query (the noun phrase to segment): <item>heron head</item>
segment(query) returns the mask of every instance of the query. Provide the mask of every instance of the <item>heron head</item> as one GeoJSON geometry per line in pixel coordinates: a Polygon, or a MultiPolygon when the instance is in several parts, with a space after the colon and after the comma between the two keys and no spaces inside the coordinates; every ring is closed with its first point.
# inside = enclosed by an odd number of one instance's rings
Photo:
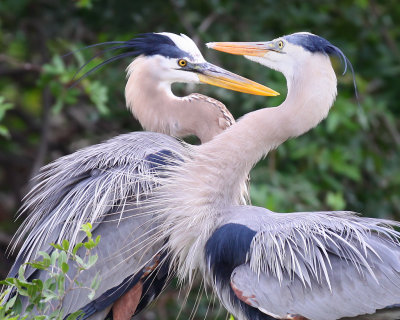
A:
{"type": "Polygon", "coordinates": [[[169,84],[178,82],[189,83],[205,83],[229,89],[252,94],[268,96],[279,95],[274,90],[230,72],[207,62],[202,55],[194,42],[190,38],[183,34],[179,35],[171,33],[164,32],[160,33],[148,33],[142,34],[128,41],[110,42],[103,44],[117,44],[116,46],[109,48],[103,51],[121,50],[125,51],[105,61],[102,65],[118,59],[130,56],[134,56],[139,57],[127,68],[128,74],[131,74],[133,69],[139,64],[145,63],[148,70],[151,74],[153,80],[169,84]]]}
{"type": "Polygon", "coordinates": [[[326,56],[333,55],[338,56],[344,64],[345,68],[344,72],[346,72],[348,63],[351,66],[349,61],[342,51],[327,40],[314,34],[306,32],[300,32],[280,37],[271,41],[263,42],[214,42],[206,44],[209,48],[233,54],[243,55],[248,59],[254,61],[283,73],[287,78],[293,76],[294,72],[310,59],[316,54],[321,54],[326,56]]]}
{"type": "Polygon", "coordinates": [[[207,62],[202,55],[193,40],[183,34],[179,35],[171,33],[163,32],[161,33],[155,33],[145,34],[131,41],[136,43],[135,48],[140,51],[146,62],[152,64],[154,75],[162,81],[169,83],[174,83],[178,82],[187,83],[204,83],[243,92],[260,95],[277,95],[278,93],[273,90],[230,72],[212,64],[207,62]]]}

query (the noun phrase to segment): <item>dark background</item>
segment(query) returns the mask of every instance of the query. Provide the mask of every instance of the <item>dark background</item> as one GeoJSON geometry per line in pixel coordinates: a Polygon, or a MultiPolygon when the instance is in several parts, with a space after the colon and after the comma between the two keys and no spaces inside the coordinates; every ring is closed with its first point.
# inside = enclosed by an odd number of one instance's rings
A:
{"type": "MultiPolygon", "coordinates": [[[[4,251],[20,221],[13,221],[31,179],[41,166],[61,156],[116,135],[141,129],[124,105],[125,67],[130,63],[129,59],[114,63],[94,73],[69,90],[74,73],[82,63],[98,52],[94,48],[65,58],[60,56],[83,46],[103,41],[126,40],[139,33],[167,31],[186,34],[195,40],[207,60],[272,87],[283,94],[276,98],[257,97],[206,86],[189,87],[178,84],[174,90],[177,95],[200,92],[221,100],[238,117],[259,107],[278,105],[285,98],[286,84],[282,75],[239,57],[207,50],[203,44],[209,41],[266,41],[291,32],[309,31],[324,37],[342,49],[354,66],[359,97],[356,102],[351,72],[341,77],[342,67],[339,61],[333,60],[338,75],[339,95],[328,119],[306,135],[286,143],[273,152],[252,171],[251,190],[253,203],[278,211],[323,210],[353,210],[369,216],[400,219],[400,94],[398,81],[400,74],[400,7],[397,1],[356,0],[350,1],[293,0],[289,1],[166,0],[154,1],[124,0],[84,0],[70,1],[38,0],[0,0],[0,279],[6,275],[13,257],[5,258],[4,251]]],[[[175,319],[184,297],[182,293],[179,299],[176,289],[162,296],[153,309],[142,315],[142,319],[175,319]]],[[[207,310],[207,300],[203,297],[195,319],[203,319],[207,310]]],[[[180,318],[188,319],[196,298],[194,294],[180,318]]],[[[225,319],[224,311],[217,316],[212,308],[210,318],[225,319]]]]}

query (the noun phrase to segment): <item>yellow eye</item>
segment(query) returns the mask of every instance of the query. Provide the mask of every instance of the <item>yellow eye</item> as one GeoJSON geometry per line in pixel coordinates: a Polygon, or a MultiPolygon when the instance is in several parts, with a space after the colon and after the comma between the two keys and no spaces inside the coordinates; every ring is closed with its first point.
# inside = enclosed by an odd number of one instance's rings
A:
{"type": "Polygon", "coordinates": [[[279,49],[281,49],[285,46],[284,45],[283,41],[279,41],[278,44],[279,49]]]}
{"type": "Polygon", "coordinates": [[[178,61],[178,65],[181,67],[185,67],[187,65],[187,61],[185,59],[181,59],[178,61]]]}

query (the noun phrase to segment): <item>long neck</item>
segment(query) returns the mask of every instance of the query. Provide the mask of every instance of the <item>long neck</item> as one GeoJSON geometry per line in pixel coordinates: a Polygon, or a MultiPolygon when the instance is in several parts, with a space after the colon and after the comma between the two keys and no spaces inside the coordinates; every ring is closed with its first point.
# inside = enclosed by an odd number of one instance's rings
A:
{"type": "Polygon", "coordinates": [[[249,113],[236,124],[207,144],[201,146],[197,152],[199,156],[199,162],[210,161],[209,169],[210,182],[213,187],[213,194],[216,190],[221,191],[222,198],[214,199],[214,205],[226,206],[233,203],[238,191],[237,187],[255,164],[271,150],[275,148],[290,138],[299,136],[313,128],[326,117],[335,99],[337,93],[336,84],[336,77],[328,57],[321,55],[312,58],[313,63],[303,64],[301,70],[297,70],[294,76],[287,79],[288,85],[288,94],[286,99],[279,107],[267,108],[249,113]]]}
{"type": "Polygon", "coordinates": [[[201,254],[195,254],[203,249],[211,233],[218,226],[221,212],[230,207],[239,204],[238,200],[241,188],[252,167],[272,149],[281,144],[289,138],[299,136],[317,125],[327,115],[336,95],[336,76],[327,57],[321,56],[313,59],[323,59],[317,68],[312,64],[303,65],[303,70],[298,70],[295,76],[287,79],[288,85],[288,95],[284,103],[277,107],[259,110],[248,114],[237,123],[207,143],[195,148],[191,154],[191,158],[185,160],[184,164],[176,167],[175,176],[168,180],[162,188],[166,195],[165,200],[166,223],[164,231],[169,236],[169,246],[177,264],[178,275],[182,278],[191,277],[194,270],[199,267],[205,271],[204,261],[201,254]]]}
{"type": "Polygon", "coordinates": [[[186,97],[178,97],[173,94],[171,90],[171,82],[160,79],[157,75],[157,70],[143,58],[137,58],[128,68],[128,78],[125,90],[125,95],[128,109],[129,108],[145,130],[157,132],[177,137],[183,137],[191,135],[195,135],[204,143],[210,140],[216,135],[220,133],[235,121],[223,104],[211,98],[198,94],[193,94],[186,97]]]}

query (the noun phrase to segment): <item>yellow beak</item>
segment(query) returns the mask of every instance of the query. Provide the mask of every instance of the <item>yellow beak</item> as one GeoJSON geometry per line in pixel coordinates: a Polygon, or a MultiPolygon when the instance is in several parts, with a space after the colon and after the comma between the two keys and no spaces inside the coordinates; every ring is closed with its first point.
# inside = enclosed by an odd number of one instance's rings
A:
{"type": "Polygon", "coordinates": [[[247,93],[255,95],[270,96],[275,96],[279,95],[279,93],[269,88],[258,83],[230,72],[212,64],[208,63],[203,63],[196,66],[194,71],[196,71],[201,82],[231,90],[247,93]]]}
{"type": "Polygon", "coordinates": [[[274,50],[275,46],[273,42],[211,42],[206,44],[208,47],[216,50],[232,54],[240,55],[253,56],[263,56],[269,51],[274,50]]]}

